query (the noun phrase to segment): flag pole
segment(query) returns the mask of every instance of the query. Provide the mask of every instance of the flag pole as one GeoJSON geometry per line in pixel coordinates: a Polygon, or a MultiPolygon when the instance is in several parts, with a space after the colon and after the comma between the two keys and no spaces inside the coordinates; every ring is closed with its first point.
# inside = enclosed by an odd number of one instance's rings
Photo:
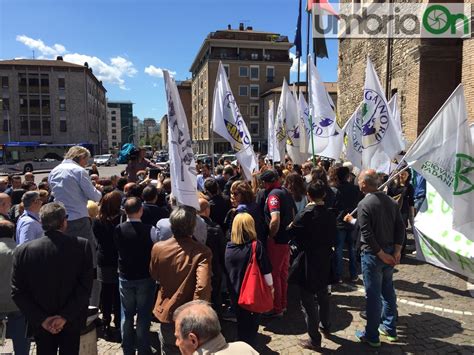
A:
{"type": "Polygon", "coordinates": [[[299,0],[299,8],[298,19],[296,36],[300,38],[297,38],[297,39],[299,43],[299,50],[297,47],[297,52],[298,66],[297,73],[298,93],[298,97],[300,94],[300,66],[302,53],[302,38],[301,33],[302,17],[301,19],[302,11],[302,0],[299,0]]]}
{"type": "Polygon", "coordinates": [[[312,60],[311,56],[308,54],[307,60],[308,62],[307,69],[308,83],[307,90],[308,94],[309,112],[310,135],[311,141],[312,153],[312,157],[313,165],[316,166],[315,148],[314,145],[313,124],[312,116],[313,112],[312,102],[311,97],[311,86],[309,83],[310,69],[311,67],[310,60],[312,60]]]}

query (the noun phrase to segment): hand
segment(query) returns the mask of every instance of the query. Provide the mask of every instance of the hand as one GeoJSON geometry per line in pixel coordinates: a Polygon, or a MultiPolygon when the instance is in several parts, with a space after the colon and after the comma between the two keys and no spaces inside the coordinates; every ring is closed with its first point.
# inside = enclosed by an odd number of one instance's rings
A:
{"type": "Polygon", "coordinates": [[[401,252],[395,252],[394,251],[393,256],[395,260],[395,264],[397,265],[400,264],[401,254],[401,252]]]}
{"type": "MultiPolygon", "coordinates": [[[[52,334],[56,334],[60,332],[62,329],[63,323],[58,321],[60,318],[64,319],[61,317],[57,315],[55,316],[51,316],[45,319],[41,324],[42,328],[52,334]]],[[[65,324],[65,319],[64,322],[65,324]]]]}
{"type": "Polygon", "coordinates": [[[380,251],[377,255],[384,263],[389,265],[394,266],[396,265],[396,261],[394,257],[394,256],[391,255],[384,252],[385,251],[380,251]]]}
{"type": "Polygon", "coordinates": [[[350,223],[352,222],[354,218],[351,214],[347,214],[343,219],[344,222],[350,223]]]}
{"type": "Polygon", "coordinates": [[[66,320],[66,319],[60,316],[56,316],[58,317],[53,320],[52,326],[55,332],[54,334],[56,334],[62,331],[67,321],[66,320]]]}
{"type": "Polygon", "coordinates": [[[272,299],[274,300],[274,287],[273,286],[269,286],[271,290],[272,299]]]}

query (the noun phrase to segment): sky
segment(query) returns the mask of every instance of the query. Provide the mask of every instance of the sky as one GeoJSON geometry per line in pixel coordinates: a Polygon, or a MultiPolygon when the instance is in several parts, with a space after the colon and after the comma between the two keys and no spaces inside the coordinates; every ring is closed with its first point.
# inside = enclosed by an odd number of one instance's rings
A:
{"type": "MultiPolygon", "coordinates": [[[[162,70],[167,68],[178,81],[192,77],[189,69],[205,37],[211,32],[227,28],[228,23],[236,29],[241,21],[255,30],[274,32],[287,35],[293,43],[298,13],[298,0],[147,0],[0,0],[0,59],[35,58],[53,59],[60,54],[67,61],[82,64],[87,61],[95,74],[105,84],[108,100],[131,100],[134,104],[134,114],[141,119],[151,117],[159,120],[167,111],[162,70]]],[[[324,81],[337,81],[337,40],[327,40],[329,59],[318,59],[318,68],[324,81]]],[[[306,14],[303,18],[303,48],[306,48],[306,14]]],[[[291,75],[291,82],[296,81],[296,60],[291,75]]]]}

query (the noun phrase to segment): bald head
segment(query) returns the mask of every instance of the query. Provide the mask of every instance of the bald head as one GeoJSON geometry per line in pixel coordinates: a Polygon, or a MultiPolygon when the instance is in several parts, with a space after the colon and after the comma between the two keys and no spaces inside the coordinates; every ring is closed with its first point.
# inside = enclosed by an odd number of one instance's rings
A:
{"type": "Polygon", "coordinates": [[[199,346],[209,340],[219,335],[221,331],[219,320],[217,315],[208,302],[201,300],[196,300],[187,303],[178,308],[174,313],[173,318],[175,322],[177,335],[183,339],[188,338],[191,334],[197,338],[199,346]]]}
{"type": "Polygon", "coordinates": [[[4,193],[0,193],[0,214],[5,215],[7,215],[11,207],[11,199],[9,195],[4,193]]]}
{"type": "Polygon", "coordinates": [[[34,182],[34,174],[31,172],[27,172],[26,174],[25,172],[24,179],[25,181],[29,181],[34,182]]]}
{"type": "Polygon", "coordinates": [[[379,185],[379,181],[377,173],[374,169],[369,169],[362,171],[360,175],[359,174],[358,182],[360,189],[364,194],[377,191],[379,185]]]}
{"type": "Polygon", "coordinates": [[[209,217],[210,215],[210,206],[209,202],[205,199],[203,198],[199,198],[199,207],[200,205],[199,215],[202,216],[209,217]]]}

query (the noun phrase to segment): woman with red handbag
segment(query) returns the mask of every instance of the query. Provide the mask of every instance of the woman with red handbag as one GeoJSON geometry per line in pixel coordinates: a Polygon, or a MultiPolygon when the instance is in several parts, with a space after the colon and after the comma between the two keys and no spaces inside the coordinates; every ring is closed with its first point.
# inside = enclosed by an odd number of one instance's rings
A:
{"type": "Polygon", "coordinates": [[[235,307],[237,323],[238,340],[243,341],[254,347],[255,347],[259,324],[260,314],[273,309],[273,281],[271,273],[271,264],[263,247],[257,239],[255,228],[255,223],[251,215],[247,213],[239,213],[235,218],[232,224],[231,241],[227,244],[225,256],[225,264],[228,276],[231,300],[235,307]]]}

